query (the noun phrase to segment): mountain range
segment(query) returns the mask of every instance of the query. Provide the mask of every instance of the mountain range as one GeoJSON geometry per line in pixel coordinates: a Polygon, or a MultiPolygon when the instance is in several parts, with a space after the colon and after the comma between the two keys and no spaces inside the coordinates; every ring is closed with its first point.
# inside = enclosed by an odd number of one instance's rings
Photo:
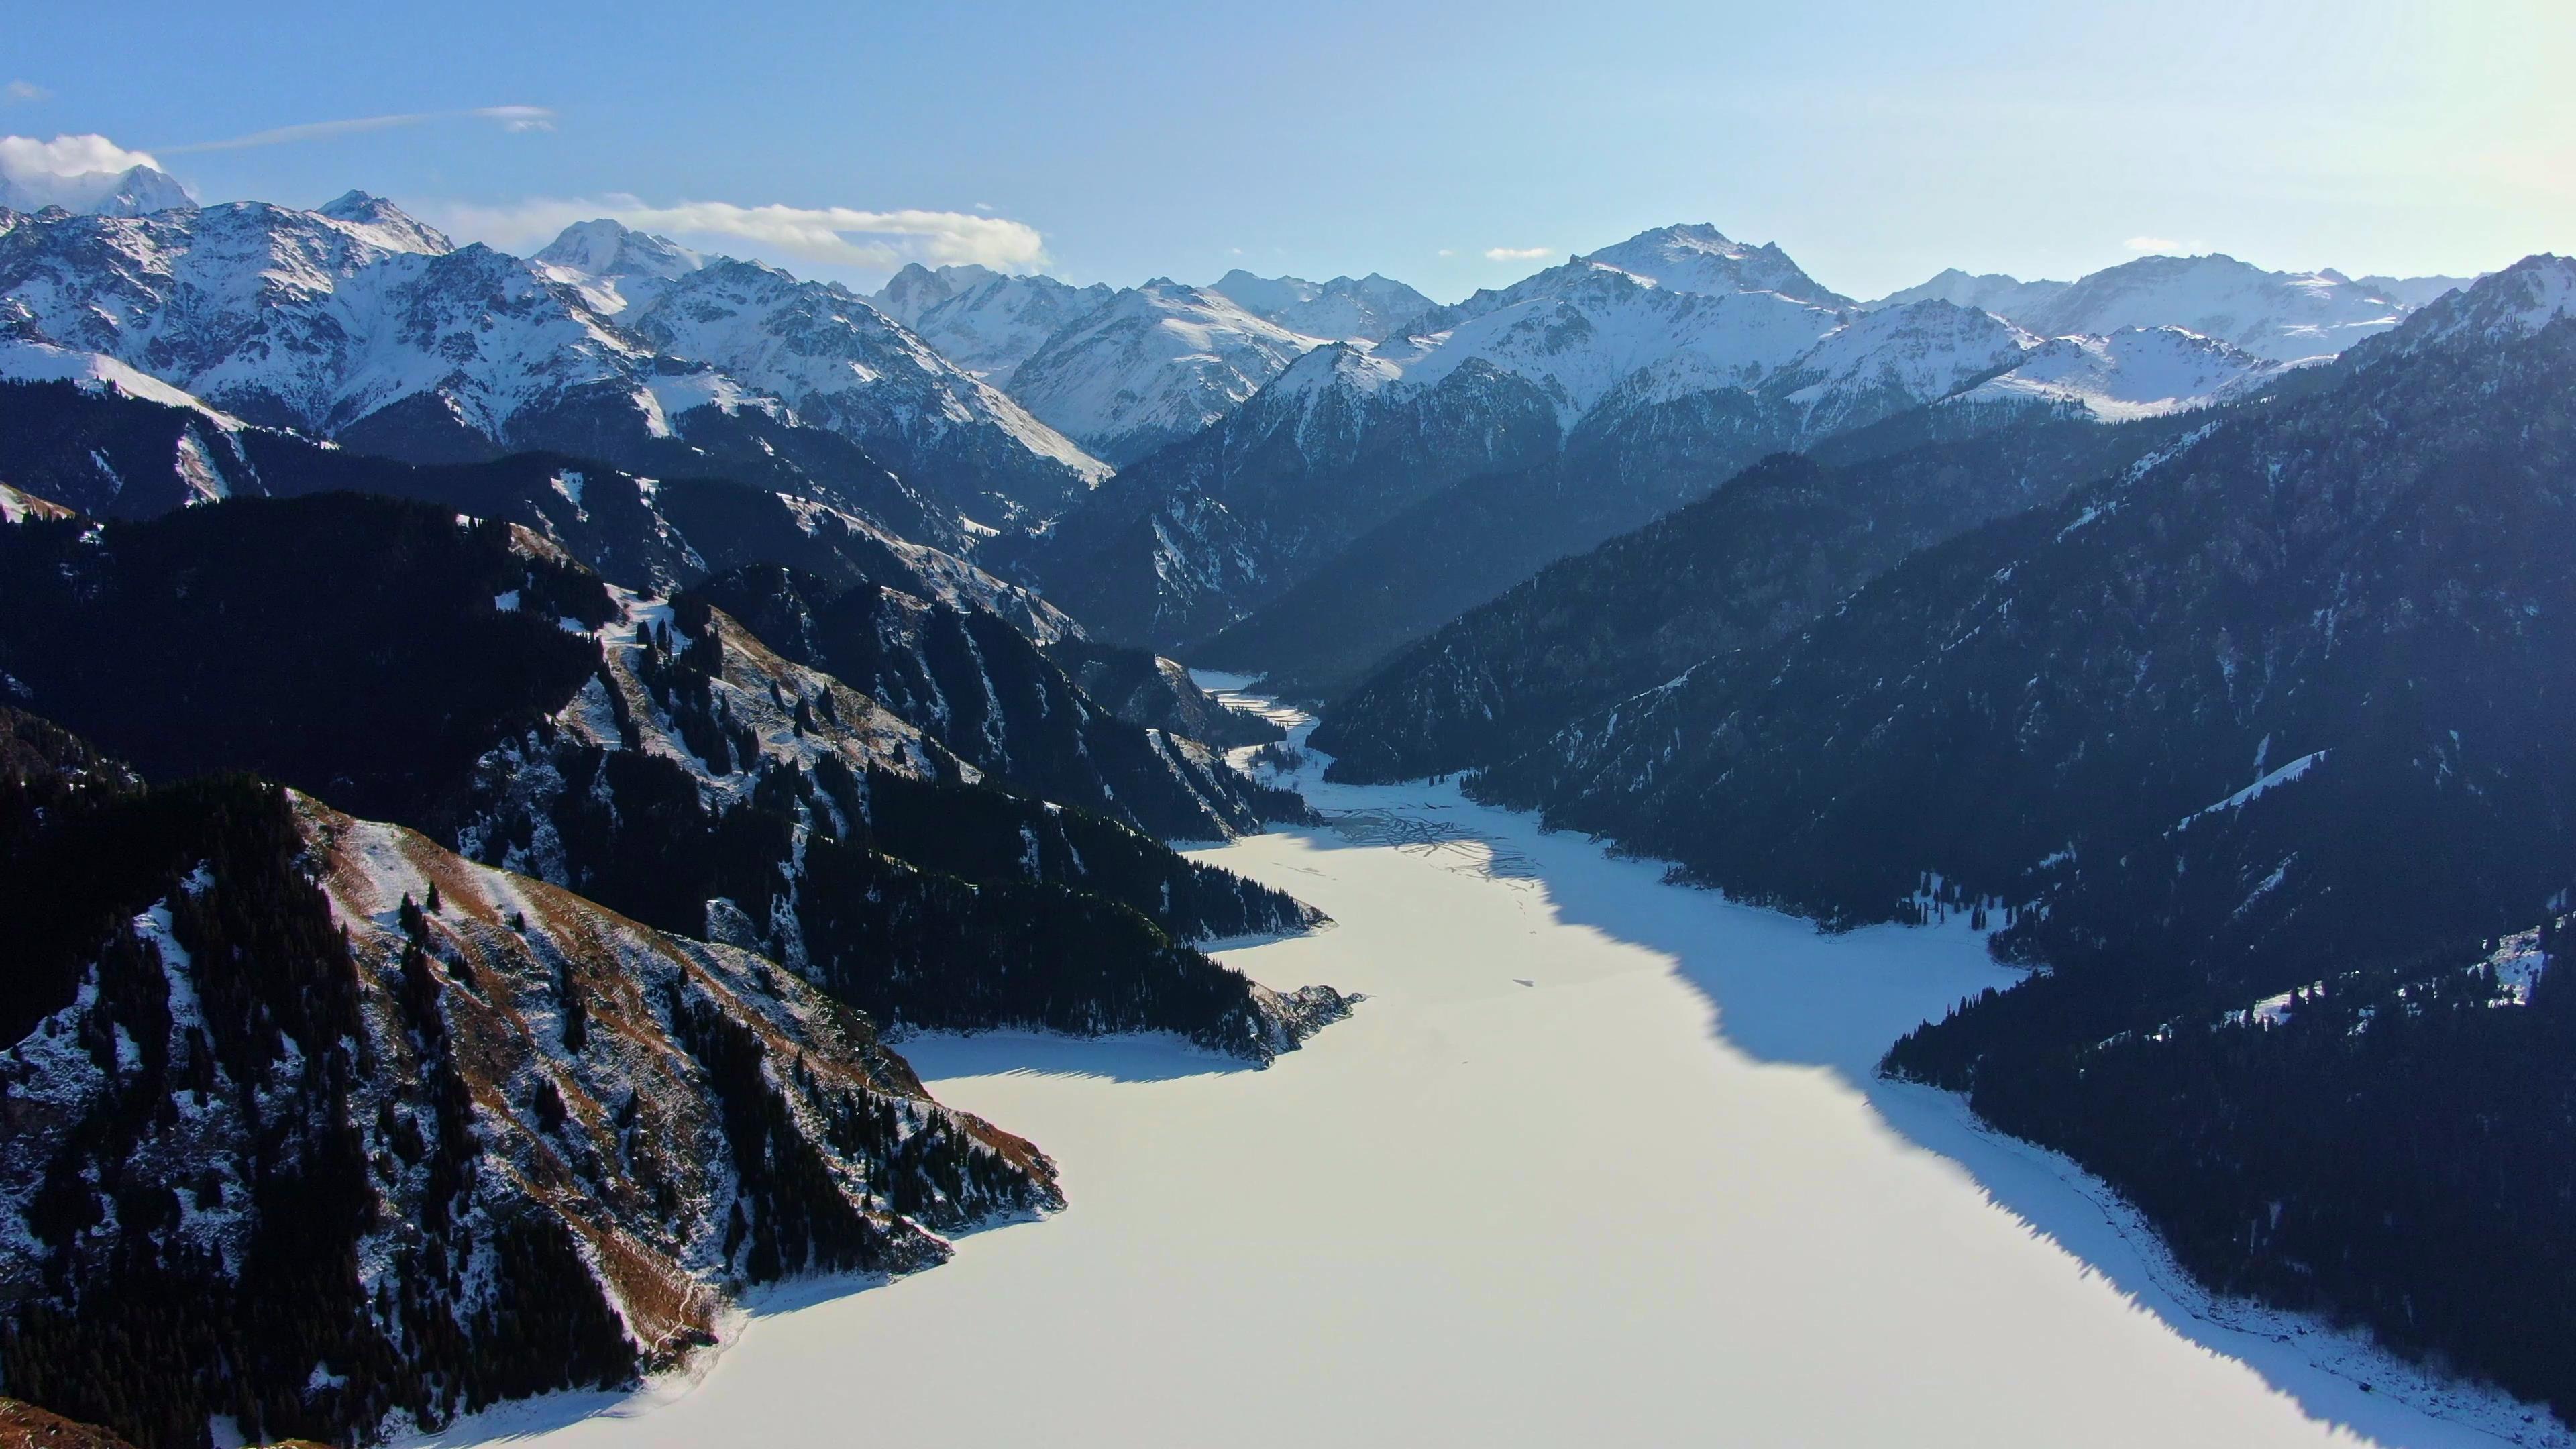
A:
{"type": "Polygon", "coordinates": [[[593,219],[524,258],[452,240],[378,197],[201,206],[149,169],[0,197],[0,904],[19,947],[0,1006],[0,1381],[150,1449],[200,1445],[219,1416],[251,1435],[366,1440],[555,1388],[625,1385],[702,1347],[745,1286],[808,1271],[929,1269],[954,1231],[1064,1205],[1042,1147],[934,1102],[899,1054],[912,1030],[1159,1031],[1246,1065],[1268,1064],[1354,1008],[1331,986],[1272,990],[1202,948],[1328,926],[1315,908],[1173,848],[1319,818],[1243,762],[1279,728],[1224,709],[1183,665],[1238,667],[1324,709],[1310,742],[1345,782],[1463,774],[1468,792],[1665,861],[1676,879],[1842,928],[1962,917],[2028,977],[1896,1042],[1883,1072],[1964,1092],[1987,1122],[2067,1153],[2136,1202],[2203,1283],[2339,1319],[2569,1413],[2569,1048],[2576,996],[2550,965],[2576,884],[2576,781],[2562,747],[2576,581],[2556,545],[2575,502],[2576,262],[2539,256],[2475,280],[2270,272],[2224,256],[2147,257],[2065,283],[1953,272],[1871,302],[1828,289],[1778,247],[1664,226],[1446,305],[1381,276],[1084,286],[970,266],[906,266],[873,295],[593,219]]]}
{"type": "Polygon", "coordinates": [[[2218,1291],[2365,1323],[2384,1341],[2569,1411],[2576,1381],[2544,1350],[2570,1300],[2563,1258],[2497,1269],[2457,1244],[2554,1238],[2567,1212],[2569,991],[2553,962],[2576,880],[2576,777],[2563,744],[2576,574],[2552,542],[2576,503],[2576,261],[2538,255],[2443,296],[2280,389],[2180,416],[1910,441],[1872,458],[1852,439],[1757,464],[1702,502],[1552,568],[1431,636],[1338,705],[1317,742],[1360,778],[1465,769],[1468,793],[1672,862],[1674,876],[1833,927],[1963,918],[2028,979],[1970,1001],[1892,1048],[1887,1073],[1963,1091],[1990,1122],[2071,1155],[2148,1213],[2186,1268],[2218,1291]]]}
{"type": "MultiPolygon", "coordinates": [[[[1208,430],[1126,467],[1041,537],[997,545],[995,558],[1110,637],[1181,652],[1214,666],[1266,672],[1292,692],[1321,697],[1350,686],[1371,663],[1548,563],[1701,496],[1768,451],[1814,445],[1931,404],[1959,411],[1958,428],[1995,427],[2024,410],[2119,420],[2203,407],[2270,387],[2291,365],[2169,323],[2130,327],[2113,302],[2149,293],[2206,320],[2215,296],[2230,301],[2233,331],[2256,339],[2319,326],[2312,290],[2224,258],[2196,259],[2178,274],[2136,262],[2086,280],[2107,333],[2055,338],[1935,294],[1865,309],[1817,284],[1775,247],[1746,247],[1707,227],[1665,228],[1419,317],[1385,342],[1313,350],[1208,430]]],[[[2373,300],[2372,316],[2388,323],[2403,309],[2373,300]]]]}

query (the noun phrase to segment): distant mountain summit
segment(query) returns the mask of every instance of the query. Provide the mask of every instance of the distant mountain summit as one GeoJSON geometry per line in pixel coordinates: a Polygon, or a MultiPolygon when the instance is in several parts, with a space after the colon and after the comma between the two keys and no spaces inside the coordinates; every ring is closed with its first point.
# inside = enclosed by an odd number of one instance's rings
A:
{"type": "Polygon", "coordinates": [[[915,331],[956,364],[980,378],[1006,388],[1013,371],[1055,333],[1110,300],[1114,289],[1102,284],[1079,287],[1043,275],[1008,275],[972,263],[928,269],[915,262],[898,271],[870,300],[881,310],[915,331]]]}
{"type": "Polygon", "coordinates": [[[2104,336],[2126,330],[2178,327],[2222,342],[2259,358],[2282,362],[2334,355],[2366,337],[2388,330],[2415,309],[2464,284],[2463,279],[2444,277],[2351,279],[2330,268],[2302,273],[2269,271],[2220,253],[2195,256],[2147,256],[2090,274],[2075,282],[2022,281],[2004,274],[1971,275],[1955,268],[1867,305],[1880,309],[1934,297],[1992,312],[2043,337],[2104,336]]]}
{"type": "Polygon", "coordinates": [[[2072,285],[2066,282],[2049,280],[2022,281],[2009,275],[1996,273],[1974,275],[1957,268],[1946,269],[1924,283],[1892,293],[1865,306],[1882,309],[1933,298],[1983,310],[2011,320],[2032,314],[2072,285]]]}
{"type": "Polygon", "coordinates": [[[2375,294],[2333,272],[2274,273],[2219,253],[2192,257],[2150,256],[2088,275],[2016,320],[2045,336],[2100,335],[2131,327],[2180,326],[2280,362],[2338,353],[2363,338],[2393,328],[2409,309],[2405,304],[2375,294]]]}
{"type": "Polygon", "coordinates": [[[1236,268],[1205,289],[1226,297],[1253,314],[1297,334],[1330,340],[1379,342],[1435,305],[1412,287],[1373,272],[1358,280],[1342,275],[1320,284],[1291,276],[1262,278],[1236,268]]]}
{"type": "Polygon", "coordinates": [[[56,206],[75,213],[129,217],[197,205],[178,180],[154,167],[139,165],[121,170],[61,175],[32,174],[0,175],[0,209],[33,212],[56,206]]]}
{"type": "Polygon", "coordinates": [[[659,237],[633,231],[612,219],[598,219],[572,225],[532,257],[553,278],[583,289],[588,300],[605,314],[616,315],[657,297],[663,285],[707,265],[708,257],[659,237]]]}
{"type": "Polygon", "coordinates": [[[1293,332],[1263,318],[1221,293],[1159,278],[1121,292],[1057,333],[1010,375],[1010,391],[1035,413],[1102,458],[1123,465],[1198,432],[1242,403],[1322,340],[1293,332]]]}
{"type": "Polygon", "coordinates": [[[945,515],[929,532],[951,542],[969,532],[961,517],[1048,516],[1106,472],[1105,466],[850,291],[750,263],[708,257],[604,219],[573,226],[533,260],[453,241],[382,199],[354,190],[312,211],[247,202],[116,217],[47,212],[18,218],[0,236],[0,328],[17,340],[107,356],[246,419],[417,462],[473,461],[520,449],[558,448],[658,474],[778,479],[840,502],[879,483],[887,466],[945,515]]]}
{"type": "Polygon", "coordinates": [[[1213,635],[1273,604],[1282,609],[1258,636],[1228,635],[1209,659],[1259,668],[1305,668],[1323,646],[1367,656],[1480,601],[1560,552],[1619,532],[1695,497],[1764,453],[1947,396],[2011,366],[2037,341],[1991,315],[1936,300],[1888,313],[1856,313],[1777,249],[1737,244],[1708,226],[1666,228],[1417,316],[1384,341],[1315,348],[1197,434],[1138,461],[1066,519],[1026,560],[1054,598],[1114,639],[1173,648],[1213,635]],[[1343,612],[1361,597],[1374,601],[1363,618],[1343,612]]]}
{"type": "Polygon", "coordinates": [[[539,254],[552,278],[575,286],[645,344],[666,356],[714,368],[738,388],[785,403],[798,420],[853,440],[956,508],[1007,521],[1022,512],[1049,513],[1105,474],[1105,466],[1007,395],[968,372],[903,324],[839,284],[807,281],[765,263],[705,256],[604,219],[575,226],[539,254]],[[603,270],[583,270],[577,262],[596,262],[603,270]]]}
{"type": "Polygon", "coordinates": [[[1682,224],[1645,231],[1626,241],[1574,259],[1591,266],[1613,268],[1670,290],[1721,295],[1740,292],[1773,292],[1796,300],[1831,307],[1851,306],[1851,300],[1816,283],[1776,244],[1751,245],[1730,240],[1710,224],[1682,224]]]}

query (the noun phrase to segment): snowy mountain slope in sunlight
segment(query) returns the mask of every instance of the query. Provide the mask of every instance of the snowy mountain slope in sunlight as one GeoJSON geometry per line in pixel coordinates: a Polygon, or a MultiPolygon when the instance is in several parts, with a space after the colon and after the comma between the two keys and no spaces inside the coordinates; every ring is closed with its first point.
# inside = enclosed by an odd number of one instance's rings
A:
{"type": "Polygon", "coordinates": [[[1851,306],[1851,300],[1818,284],[1774,243],[1751,245],[1730,240],[1709,224],[1682,224],[1649,230],[1618,244],[1574,259],[1593,266],[1612,268],[1652,282],[1668,290],[1719,295],[1740,292],[1773,292],[1797,300],[1834,308],[1851,306]]]}
{"type": "Polygon", "coordinates": [[[144,164],[117,171],[98,171],[66,175],[34,173],[0,177],[0,211],[36,212],[57,205],[75,213],[125,217],[196,206],[196,202],[177,180],[166,173],[144,164]]]}
{"type": "Polygon", "coordinates": [[[941,266],[934,271],[914,262],[895,274],[870,300],[967,371],[998,386],[1006,386],[1013,370],[1041,347],[1054,333],[1110,300],[1115,290],[1102,283],[1079,288],[1048,276],[1003,274],[974,264],[941,266]]]}
{"type": "Polygon", "coordinates": [[[648,428],[641,378],[663,369],[583,298],[516,259],[480,246],[457,247],[380,200],[353,192],[314,212],[243,202],[136,218],[32,217],[0,237],[0,318],[18,336],[108,355],[256,422],[329,436],[371,430],[448,436],[423,445],[454,450],[469,435],[482,447],[542,429],[546,416],[591,403],[607,405],[640,433],[648,428]]]}
{"type": "Polygon", "coordinates": [[[2069,283],[2044,279],[2025,282],[2001,273],[1973,275],[1957,268],[1948,268],[1921,284],[1896,291],[1865,305],[1875,310],[1935,298],[1984,310],[2010,320],[2029,315],[2069,287],[2069,283]]]}
{"type": "Polygon", "coordinates": [[[1237,268],[1204,289],[1222,295],[1248,311],[1291,332],[1310,337],[1346,341],[1381,341],[1433,306],[1432,301],[1408,285],[1373,273],[1361,278],[1338,276],[1322,284],[1291,276],[1263,278],[1237,268]]]}
{"type": "Polygon", "coordinates": [[[1008,517],[1052,512],[1106,474],[1104,466],[1012,399],[970,374],[860,296],[835,284],[799,280],[783,270],[754,262],[695,256],[657,238],[639,238],[613,222],[590,222],[550,246],[557,276],[587,275],[593,296],[625,300],[616,321],[665,354],[712,366],[747,390],[784,402],[799,421],[846,436],[960,509],[1008,517]],[[618,271],[576,274],[566,259],[599,260],[618,271]]]}
{"type": "Polygon", "coordinates": [[[2291,361],[2338,353],[2364,338],[2391,328],[2410,310],[2406,304],[2378,294],[2329,269],[2306,273],[2272,272],[2218,253],[2191,257],[2150,256],[2090,274],[2013,320],[2042,336],[2101,335],[2134,327],[2179,326],[2270,360],[2291,361]]]}
{"type": "Polygon", "coordinates": [[[1010,377],[1011,392],[1037,414],[1101,457],[1122,465],[1199,431],[1243,402],[1321,340],[1275,326],[1215,291],[1158,279],[1125,290],[1046,340],[1010,377]]]}
{"type": "Polygon", "coordinates": [[[2125,420],[2224,402],[2259,390],[2292,366],[2251,355],[2225,343],[2175,327],[2128,328],[2105,336],[2064,336],[2039,345],[2009,369],[1948,401],[1953,406],[2015,403],[2072,406],[2105,421],[2125,420]]]}

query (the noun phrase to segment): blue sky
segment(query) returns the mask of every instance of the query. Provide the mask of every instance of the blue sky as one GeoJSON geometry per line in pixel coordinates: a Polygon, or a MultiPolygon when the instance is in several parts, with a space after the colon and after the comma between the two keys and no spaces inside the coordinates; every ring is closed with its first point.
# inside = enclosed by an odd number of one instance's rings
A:
{"type": "Polygon", "coordinates": [[[1950,266],[2067,277],[2149,250],[2223,250],[2274,267],[2335,265],[2349,272],[2472,272],[2576,241],[2576,31],[2562,2],[2026,4],[1632,4],[958,5],[340,4],[15,5],[0,58],[0,134],[98,134],[153,155],[209,200],[251,197],[308,205],[360,185],[474,238],[523,248],[564,217],[612,209],[717,231],[691,239],[866,285],[900,257],[983,256],[1087,281],[1210,280],[1231,266],[1312,276],[1383,271],[1447,299],[1667,221],[1710,221],[1739,239],[1777,241],[1828,286],[1873,296],[1950,266]],[[187,148],[292,128],[264,144],[187,148]]]}

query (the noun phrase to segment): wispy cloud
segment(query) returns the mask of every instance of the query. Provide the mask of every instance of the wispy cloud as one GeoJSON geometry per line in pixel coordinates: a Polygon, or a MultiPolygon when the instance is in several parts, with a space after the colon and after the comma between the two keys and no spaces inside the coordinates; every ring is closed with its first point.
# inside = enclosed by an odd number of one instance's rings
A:
{"type": "Polygon", "coordinates": [[[1453,248],[1442,248],[1437,250],[1437,255],[1442,258],[1450,258],[1456,256],[1456,250],[1453,248]]]}
{"type": "Polygon", "coordinates": [[[887,270],[915,260],[933,264],[976,263],[1002,270],[1034,270],[1046,262],[1043,237],[1036,229],[1018,221],[964,212],[917,210],[878,211],[839,207],[814,208],[687,201],[657,207],[631,195],[614,194],[596,199],[538,198],[500,207],[461,205],[438,209],[434,218],[451,233],[510,250],[530,250],[575,222],[607,216],[640,230],[751,243],[770,254],[841,266],[887,270]]]}
{"type": "Polygon", "coordinates": [[[498,122],[506,131],[519,132],[552,129],[555,113],[546,107],[507,105],[438,112],[393,114],[342,119],[280,127],[236,137],[158,148],[166,154],[185,154],[293,143],[453,120],[480,119],[498,122]]]}
{"type": "Polygon", "coordinates": [[[42,177],[65,178],[102,173],[118,173],[139,165],[159,169],[159,163],[151,154],[120,147],[101,134],[58,135],[49,142],[21,136],[0,136],[0,177],[18,180],[42,177]]]}
{"type": "Polygon", "coordinates": [[[1498,262],[1538,260],[1552,255],[1552,248],[1541,246],[1524,248],[1502,247],[1489,248],[1483,253],[1487,260],[1498,262]]]}
{"type": "Polygon", "coordinates": [[[2126,248],[2139,254],[2172,255],[2191,255],[2209,250],[2207,244],[2198,240],[2186,241],[2148,235],[2130,237],[2123,243],[2126,248]]]}
{"type": "Polygon", "coordinates": [[[4,89],[7,101],[11,103],[31,103],[49,99],[53,93],[46,88],[24,79],[16,79],[7,83],[4,89]]]}

